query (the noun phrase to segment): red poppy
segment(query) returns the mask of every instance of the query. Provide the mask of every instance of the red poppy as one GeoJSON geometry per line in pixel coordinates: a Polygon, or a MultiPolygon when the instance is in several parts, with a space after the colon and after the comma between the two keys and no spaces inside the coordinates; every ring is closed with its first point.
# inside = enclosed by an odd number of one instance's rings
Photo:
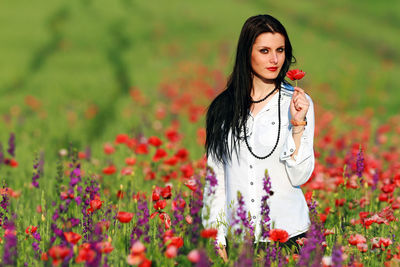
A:
{"type": "Polygon", "coordinates": [[[172,195],[171,190],[171,186],[169,185],[165,186],[167,187],[162,188],[161,192],[161,196],[165,199],[167,199],[171,198],[172,195]]]}
{"type": "Polygon", "coordinates": [[[184,178],[189,178],[194,175],[194,170],[192,166],[189,164],[185,164],[187,165],[182,165],[180,168],[180,169],[183,174],[184,178]]]}
{"type": "Polygon", "coordinates": [[[157,190],[158,187],[157,187],[153,190],[152,195],[152,200],[154,201],[158,201],[160,198],[160,192],[161,194],[160,190],[157,190]]]}
{"type": "Polygon", "coordinates": [[[177,200],[173,200],[172,204],[172,208],[174,211],[178,209],[178,208],[183,209],[186,205],[186,203],[184,199],[181,198],[177,200]]]}
{"type": "Polygon", "coordinates": [[[179,159],[178,157],[174,156],[171,157],[171,158],[164,160],[164,164],[171,166],[172,166],[176,165],[179,159]]]}
{"type": "Polygon", "coordinates": [[[78,158],[81,159],[86,159],[86,155],[85,152],[80,152],[82,151],[78,152],[78,158]]]}
{"type": "Polygon", "coordinates": [[[146,248],[142,243],[143,242],[137,241],[132,245],[130,252],[133,254],[141,254],[145,252],[146,248]]]}
{"type": "Polygon", "coordinates": [[[319,213],[320,220],[323,224],[326,220],[327,218],[327,215],[322,213],[320,215],[319,213]]]}
{"type": "Polygon", "coordinates": [[[136,164],[136,158],[130,157],[131,158],[126,158],[125,161],[126,165],[132,166],[136,164]]]}
{"type": "Polygon", "coordinates": [[[154,209],[159,210],[161,210],[165,208],[167,203],[166,204],[166,200],[158,200],[154,205],[154,209]]]}
{"type": "Polygon", "coordinates": [[[138,154],[148,154],[149,150],[148,152],[148,145],[144,143],[140,144],[137,147],[135,152],[138,154]]]}
{"type": "Polygon", "coordinates": [[[128,139],[125,143],[126,146],[130,149],[134,149],[137,145],[138,142],[137,141],[135,138],[131,138],[133,139],[128,139]]]}
{"type": "Polygon", "coordinates": [[[391,193],[395,190],[396,186],[395,184],[388,184],[384,185],[381,189],[384,193],[389,194],[387,193],[391,193]]]}
{"type": "Polygon", "coordinates": [[[158,148],[156,151],[156,152],[152,159],[154,161],[158,161],[166,156],[167,156],[167,154],[165,150],[161,148],[158,148]]]}
{"type": "Polygon", "coordinates": [[[90,249],[90,246],[81,246],[81,247],[79,250],[77,258],[74,260],[78,263],[85,262],[92,262],[96,255],[96,253],[94,250],[90,249]]]}
{"type": "Polygon", "coordinates": [[[18,163],[15,159],[10,159],[8,165],[14,168],[17,167],[18,167],[19,164],[18,163]]]}
{"type": "Polygon", "coordinates": [[[197,184],[195,179],[192,179],[188,180],[184,183],[190,190],[195,191],[197,187],[197,184]]]}
{"type": "Polygon", "coordinates": [[[193,263],[196,263],[200,261],[200,254],[198,250],[196,249],[192,250],[191,250],[187,256],[188,260],[193,263]]]}
{"type": "Polygon", "coordinates": [[[169,258],[175,258],[177,255],[178,250],[177,247],[173,246],[168,246],[170,247],[167,247],[165,254],[166,257],[169,258]]]}
{"type": "Polygon", "coordinates": [[[114,165],[110,165],[110,166],[103,168],[103,170],[102,170],[104,174],[109,175],[111,175],[115,173],[116,171],[116,167],[114,165]]]}
{"type": "Polygon", "coordinates": [[[118,190],[117,193],[117,198],[119,199],[123,199],[124,197],[124,192],[122,190],[118,190]]]}
{"type": "Polygon", "coordinates": [[[122,223],[129,223],[132,219],[134,214],[133,213],[120,211],[117,215],[117,219],[122,223]]]}
{"type": "Polygon", "coordinates": [[[271,229],[269,233],[269,239],[273,241],[278,242],[284,243],[288,241],[289,239],[289,233],[288,235],[287,231],[280,229],[271,229]]]}
{"type": "Polygon", "coordinates": [[[184,244],[183,238],[181,237],[173,236],[166,240],[166,243],[167,247],[172,246],[174,246],[178,248],[182,247],[184,244]]]}
{"type": "Polygon", "coordinates": [[[171,226],[171,221],[170,216],[166,213],[164,212],[160,214],[159,217],[163,222],[164,220],[165,228],[165,229],[169,229],[171,226]]]}
{"type": "Polygon", "coordinates": [[[179,149],[175,154],[175,156],[183,161],[186,161],[188,158],[189,153],[187,149],[183,148],[181,149],[179,149]]]}
{"type": "Polygon", "coordinates": [[[102,203],[105,202],[100,200],[100,199],[95,199],[90,201],[90,205],[93,210],[97,210],[101,208],[102,207],[102,203]]]}
{"type": "Polygon", "coordinates": [[[114,249],[114,248],[111,244],[111,243],[107,241],[103,241],[96,244],[97,249],[101,251],[101,253],[103,253],[107,254],[113,251],[114,249]]]}
{"type": "Polygon", "coordinates": [[[356,235],[351,235],[348,240],[349,244],[354,245],[356,246],[357,244],[366,243],[366,239],[363,235],[359,234],[354,234],[356,235]]]}
{"type": "Polygon", "coordinates": [[[108,143],[106,143],[105,145],[104,143],[103,150],[104,148],[104,153],[108,155],[113,154],[115,151],[115,149],[112,144],[108,143]]]}
{"type": "Polygon", "coordinates": [[[170,142],[174,143],[180,140],[180,136],[178,132],[177,131],[173,129],[170,129],[166,131],[165,134],[167,138],[170,142]]]}
{"type": "Polygon", "coordinates": [[[162,141],[157,137],[156,136],[152,136],[148,139],[148,143],[156,147],[158,147],[162,145],[162,141]]]}
{"type": "Polygon", "coordinates": [[[27,227],[25,231],[26,234],[29,235],[35,233],[37,231],[37,227],[31,225],[27,227]]]}
{"type": "Polygon", "coordinates": [[[42,252],[41,256],[41,260],[43,261],[47,261],[48,260],[48,256],[46,252],[42,252]]]}
{"type": "Polygon", "coordinates": [[[117,144],[121,144],[125,143],[129,140],[129,136],[126,134],[118,134],[115,139],[115,143],[117,144]]]}
{"type": "Polygon", "coordinates": [[[286,76],[292,80],[292,81],[297,80],[298,80],[302,79],[305,75],[306,73],[301,70],[297,69],[293,69],[295,70],[291,70],[287,72],[286,76]]]}
{"type": "Polygon", "coordinates": [[[345,204],[346,200],[347,199],[344,198],[340,199],[336,199],[335,201],[335,205],[336,207],[341,206],[343,206],[345,204]]]}
{"type": "Polygon", "coordinates": [[[64,236],[68,242],[74,244],[74,245],[78,243],[82,236],[79,234],[72,232],[63,232],[64,236]]]}
{"type": "Polygon", "coordinates": [[[201,232],[201,236],[204,238],[211,238],[215,240],[217,238],[218,230],[213,228],[208,228],[210,229],[203,229],[201,232]]]}
{"type": "Polygon", "coordinates": [[[121,169],[121,175],[127,176],[130,175],[134,174],[133,173],[133,171],[132,167],[128,166],[121,169]]]}
{"type": "Polygon", "coordinates": [[[69,255],[70,251],[70,249],[64,246],[63,246],[57,245],[59,246],[54,246],[50,248],[48,252],[49,256],[53,259],[53,265],[57,265],[56,266],[63,261],[65,257],[69,255]]]}
{"type": "Polygon", "coordinates": [[[188,224],[192,224],[193,223],[193,219],[190,215],[186,215],[185,220],[188,224]]]}
{"type": "Polygon", "coordinates": [[[108,230],[110,226],[110,221],[100,221],[96,223],[96,227],[98,227],[102,230],[100,231],[108,230]]]}

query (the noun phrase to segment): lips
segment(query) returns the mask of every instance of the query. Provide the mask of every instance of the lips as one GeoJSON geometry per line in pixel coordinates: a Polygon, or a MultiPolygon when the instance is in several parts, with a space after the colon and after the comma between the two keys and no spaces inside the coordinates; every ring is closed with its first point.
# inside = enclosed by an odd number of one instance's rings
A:
{"type": "Polygon", "coordinates": [[[275,67],[266,68],[270,71],[275,71],[279,68],[275,67]]]}

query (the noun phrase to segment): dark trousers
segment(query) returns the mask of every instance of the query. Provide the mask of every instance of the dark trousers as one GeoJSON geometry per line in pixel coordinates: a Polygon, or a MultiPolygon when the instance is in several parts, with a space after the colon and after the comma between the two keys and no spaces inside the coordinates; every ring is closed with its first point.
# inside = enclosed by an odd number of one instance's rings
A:
{"type": "MultiPolygon", "coordinates": [[[[300,247],[296,242],[297,239],[304,237],[306,237],[307,232],[291,237],[287,242],[283,243],[279,243],[279,246],[282,248],[287,248],[290,250],[294,249],[294,253],[299,253],[300,249],[300,247]],[[295,246],[294,247],[294,248],[291,247],[295,246]]],[[[258,251],[261,251],[266,250],[266,246],[268,242],[259,242],[258,245],[258,251]]],[[[229,256],[229,250],[232,245],[229,241],[230,240],[227,240],[226,245],[226,251],[229,256]]],[[[255,250],[257,245],[255,242],[253,245],[253,249],[255,250]]]]}

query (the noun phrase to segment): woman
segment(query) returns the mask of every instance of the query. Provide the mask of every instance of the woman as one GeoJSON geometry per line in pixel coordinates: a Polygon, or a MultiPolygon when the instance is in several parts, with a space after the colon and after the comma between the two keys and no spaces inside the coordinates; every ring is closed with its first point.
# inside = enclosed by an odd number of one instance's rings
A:
{"type": "Polygon", "coordinates": [[[270,210],[271,225],[275,228],[286,230],[292,239],[304,235],[310,224],[307,205],[300,186],[308,180],[312,173],[315,161],[313,148],[314,126],[314,112],[312,100],[301,88],[289,85],[284,79],[291,64],[295,59],[292,54],[292,47],[285,29],[281,23],[270,15],[257,15],[249,18],[242,28],[238,43],[235,63],[225,90],[214,99],[208,109],[206,121],[206,138],[207,164],[214,170],[218,184],[216,185],[214,194],[209,195],[210,183],[206,183],[204,191],[202,217],[204,227],[217,227],[218,233],[219,254],[227,261],[226,244],[227,227],[233,215],[231,201],[236,205],[237,191],[241,191],[247,211],[251,214],[251,222],[255,228],[255,242],[267,242],[260,237],[261,211],[261,199],[263,195],[263,178],[266,169],[269,173],[273,193],[268,202],[270,210]]]}

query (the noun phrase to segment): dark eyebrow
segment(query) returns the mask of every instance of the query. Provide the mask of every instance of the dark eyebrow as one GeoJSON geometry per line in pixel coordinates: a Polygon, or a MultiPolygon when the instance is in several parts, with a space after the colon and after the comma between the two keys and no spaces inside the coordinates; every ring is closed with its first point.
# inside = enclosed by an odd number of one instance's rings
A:
{"type": "MultiPolygon", "coordinates": [[[[265,48],[272,49],[270,47],[264,46],[258,46],[258,48],[265,48]]],[[[281,46],[276,49],[282,48],[286,48],[283,46],[281,46]]]]}

